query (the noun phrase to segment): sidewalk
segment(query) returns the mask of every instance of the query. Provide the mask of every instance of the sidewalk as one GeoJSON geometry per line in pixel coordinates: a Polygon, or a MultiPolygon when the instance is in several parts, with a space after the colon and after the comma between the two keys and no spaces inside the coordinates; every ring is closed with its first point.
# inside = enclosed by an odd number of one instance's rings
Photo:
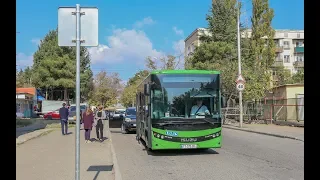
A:
{"type": "Polygon", "coordinates": [[[303,141],[304,143],[304,128],[298,127],[281,126],[277,125],[273,125],[269,124],[270,125],[262,124],[243,124],[243,128],[239,128],[239,123],[235,124],[223,125],[224,128],[239,130],[244,131],[261,134],[273,136],[277,137],[293,139],[303,141]]]}
{"type": "MultiPolygon", "coordinates": [[[[26,180],[24,179],[41,180],[45,179],[48,180],[67,180],[75,178],[75,128],[70,128],[70,134],[62,137],[60,129],[54,131],[46,135],[26,142],[16,147],[16,174],[17,180],[26,180]]],[[[95,180],[104,179],[112,180],[115,179],[114,168],[114,159],[116,160],[112,153],[112,145],[110,140],[108,139],[103,142],[93,142],[88,144],[84,143],[84,131],[80,130],[80,175],[81,179],[91,179],[95,180]]],[[[106,127],[104,130],[104,136],[110,137],[110,134],[106,127]]],[[[91,133],[91,138],[96,138],[95,128],[91,133]]]]}

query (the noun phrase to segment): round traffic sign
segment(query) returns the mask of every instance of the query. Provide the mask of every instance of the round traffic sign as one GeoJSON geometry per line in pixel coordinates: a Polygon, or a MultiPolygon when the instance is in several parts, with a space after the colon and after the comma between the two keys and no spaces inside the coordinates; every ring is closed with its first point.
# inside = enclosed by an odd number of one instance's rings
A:
{"type": "Polygon", "coordinates": [[[243,91],[245,87],[245,86],[243,82],[238,82],[236,85],[236,87],[239,91],[243,91]]]}

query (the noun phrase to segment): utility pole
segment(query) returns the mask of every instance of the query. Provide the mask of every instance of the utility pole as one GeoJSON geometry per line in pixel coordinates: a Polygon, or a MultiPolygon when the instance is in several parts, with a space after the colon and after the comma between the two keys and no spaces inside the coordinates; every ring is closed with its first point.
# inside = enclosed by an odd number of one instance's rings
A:
{"type": "MultiPolygon", "coordinates": [[[[241,75],[241,57],[240,40],[241,39],[240,32],[240,1],[238,1],[238,6],[237,10],[238,8],[237,17],[237,35],[238,39],[237,37],[238,54],[238,72],[239,78],[241,75]]],[[[242,128],[243,122],[243,113],[242,96],[242,92],[243,91],[239,90],[239,107],[240,115],[239,119],[240,121],[240,128],[242,128]]]]}

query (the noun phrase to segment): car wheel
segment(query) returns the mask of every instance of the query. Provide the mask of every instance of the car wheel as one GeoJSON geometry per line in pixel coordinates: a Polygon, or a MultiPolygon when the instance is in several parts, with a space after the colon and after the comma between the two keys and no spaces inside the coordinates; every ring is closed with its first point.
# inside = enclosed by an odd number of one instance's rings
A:
{"type": "Polygon", "coordinates": [[[121,125],[121,130],[122,134],[127,134],[128,132],[128,130],[126,130],[124,124],[121,125]]]}

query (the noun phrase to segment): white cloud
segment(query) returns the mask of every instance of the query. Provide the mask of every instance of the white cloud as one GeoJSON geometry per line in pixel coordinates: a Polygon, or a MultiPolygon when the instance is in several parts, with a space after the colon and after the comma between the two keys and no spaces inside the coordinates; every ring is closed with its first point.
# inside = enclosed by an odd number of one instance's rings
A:
{"type": "Polygon", "coordinates": [[[184,67],[185,60],[184,59],[184,53],[185,43],[183,39],[173,42],[173,46],[172,47],[174,50],[174,54],[177,58],[176,61],[180,63],[178,65],[177,68],[179,69],[183,69],[184,67]]]}
{"type": "Polygon", "coordinates": [[[21,69],[19,68],[23,69],[27,67],[28,66],[32,66],[33,64],[33,55],[29,56],[23,53],[18,53],[16,56],[16,64],[18,69],[21,69]]]}
{"type": "Polygon", "coordinates": [[[134,25],[135,28],[141,28],[145,25],[150,25],[155,23],[155,22],[151,17],[147,17],[142,20],[140,21],[137,21],[134,25]]]}
{"type": "Polygon", "coordinates": [[[41,42],[39,38],[34,38],[30,41],[33,43],[37,45],[40,45],[40,41],[41,42]]]}
{"type": "Polygon", "coordinates": [[[179,29],[178,28],[174,26],[173,29],[173,30],[176,34],[180,36],[184,36],[184,31],[179,29]]]}
{"type": "Polygon", "coordinates": [[[132,30],[122,29],[114,29],[111,36],[107,37],[108,45],[102,44],[96,47],[89,48],[89,52],[91,56],[91,60],[93,64],[103,63],[107,64],[114,63],[118,63],[124,61],[124,60],[135,61],[140,64],[140,63],[144,63],[147,56],[158,57],[162,55],[163,53],[153,48],[152,42],[150,40],[144,32],[140,30],[130,29],[132,30]]]}

